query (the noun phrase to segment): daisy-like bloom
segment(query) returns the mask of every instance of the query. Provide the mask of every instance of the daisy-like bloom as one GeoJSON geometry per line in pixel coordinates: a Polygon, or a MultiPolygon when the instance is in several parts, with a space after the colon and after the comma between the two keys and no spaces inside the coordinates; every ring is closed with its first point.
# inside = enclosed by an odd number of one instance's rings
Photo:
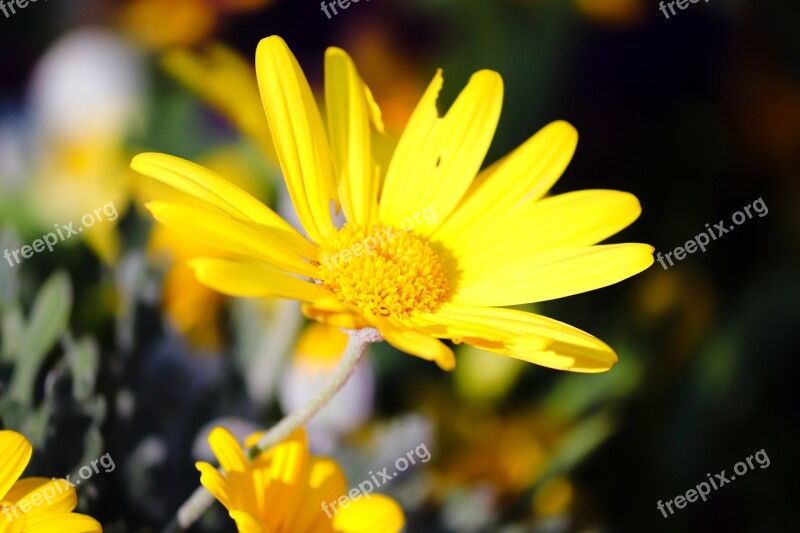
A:
{"type": "Polygon", "coordinates": [[[500,74],[486,70],[476,72],[445,115],[440,117],[435,104],[444,79],[438,71],[411,116],[385,171],[374,164],[372,135],[383,130],[380,110],[349,56],[341,49],[329,48],[325,56],[325,101],[328,121],[324,123],[308,83],[293,54],[279,36],[262,39],[256,54],[256,70],[262,101],[287,187],[306,235],[301,234],[269,208],[209,170],[175,157],[153,153],[139,154],[131,167],[206,202],[204,209],[157,201],[147,205],[157,221],[236,255],[235,259],[195,258],[190,263],[201,283],[232,296],[293,298],[302,301],[306,317],[348,329],[375,328],[394,347],[452,369],[455,355],[440,339],[447,339],[557,369],[587,372],[606,371],[618,359],[611,348],[593,336],[550,318],[502,307],[560,298],[611,285],[651,266],[653,247],[641,243],[595,245],[629,225],[642,211],[634,195],[612,190],[586,190],[543,198],[568,165],[577,143],[577,132],[566,122],[551,123],[501,160],[480,171],[500,115],[503,88],[500,74]],[[330,211],[342,209],[347,222],[337,228],[330,211]]]}
{"type": "MultiPolygon", "coordinates": [[[[404,527],[405,519],[401,508],[394,500],[379,494],[361,494],[358,489],[348,490],[347,482],[339,466],[332,459],[310,456],[305,431],[300,427],[286,440],[252,460],[248,460],[243,449],[230,432],[218,426],[209,436],[209,443],[220,464],[223,473],[208,463],[198,462],[196,466],[201,473],[201,484],[226,507],[241,533],[395,533],[404,527]]],[[[260,433],[247,438],[248,447],[260,438],[260,433]]]]}
{"type": "Polygon", "coordinates": [[[1,430],[0,435],[0,522],[0,533],[90,533],[103,531],[101,525],[91,517],[71,512],[77,504],[76,490],[66,480],[35,477],[18,479],[27,465],[32,454],[31,444],[23,435],[9,430],[1,430]]]}

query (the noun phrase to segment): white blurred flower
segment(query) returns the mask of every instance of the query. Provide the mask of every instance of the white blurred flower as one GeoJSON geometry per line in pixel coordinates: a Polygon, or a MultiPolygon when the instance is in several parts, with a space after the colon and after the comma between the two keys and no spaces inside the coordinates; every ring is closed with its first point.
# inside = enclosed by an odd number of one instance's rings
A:
{"type": "Polygon", "coordinates": [[[141,113],[144,96],[144,78],[141,59],[135,50],[114,34],[100,29],[82,28],[70,32],[54,43],[41,59],[34,73],[30,90],[31,103],[37,127],[42,132],[46,132],[47,136],[66,139],[108,137],[119,140],[141,113]]]}
{"type": "Polygon", "coordinates": [[[121,239],[116,229],[117,221],[124,216],[130,197],[130,157],[123,143],[142,115],[144,96],[144,70],[140,56],[118,36],[100,29],[84,28],[67,33],[47,50],[36,66],[30,88],[30,103],[33,126],[32,160],[35,166],[29,190],[31,210],[44,228],[77,220],[101,206],[112,204],[119,216],[106,219],[81,236],[105,263],[112,264],[118,259],[121,249],[121,239]]]}

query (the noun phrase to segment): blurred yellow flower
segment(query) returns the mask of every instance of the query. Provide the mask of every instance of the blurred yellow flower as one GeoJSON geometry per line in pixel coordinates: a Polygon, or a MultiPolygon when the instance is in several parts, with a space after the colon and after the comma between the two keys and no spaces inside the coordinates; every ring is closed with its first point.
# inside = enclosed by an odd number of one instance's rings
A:
{"type": "MultiPolygon", "coordinates": [[[[403,528],[405,520],[401,507],[393,500],[378,493],[349,498],[346,480],[339,466],[331,459],[310,456],[305,431],[301,427],[282,443],[250,460],[232,434],[219,426],[209,435],[209,443],[220,464],[222,472],[208,463],[198,462],[196,466],[201,473],[201,482],[228,510],[242,533],[288,532],[299,533],[395,533],[403,528]],[[333,511],[329,506],[326,514],[324,505],[334,501],[339,502],[333,511]]],[[[248,439],[248,446],[255,443],[261,435],[257,433],[248,439]]]]}
{"type": "Polygon", "coordinates": [[[267,120],[263,113],[256,76],[251,65],[235,52],[224,45],[212,43],[200,51],[184,48],[173,49],[163,54],[162,63],[166,71],[205,100],[244,134],[255,142],[268,157],[270,161],[278,161],[267,120]]]}
{"type": "Polygon", "coordinates": [[[18,479],[26,467],[32,454],[32,446],[22,434],[3,429],[0,433],[0,456],[3,460],[0,464],[0,533],[85,533],[102,532],[102,526],[90,516],[72,513],[77,503],[76,491],[67,480],[37,477],[18,479]]]}
{"type": "Polygon", "coordinates": [[[641,213],[639,202],[632,194],[605,190],[579,191],[542,199],[567,166],[577,144],[577,133],[567,122],[553,122],[499,162],[479,173],[499,119],[503,91],[501,77],[494,71],[477,71],[444,117],[440,117],[435,104],[443,81],[439,70],[407,124],[383,178],[372,157],[372,128],[383,131],[380,111],[348,55],[339,48],[327,49],[325,65],[327,132],[308,83],[293,54],[279,36],[262,39],[256,54],[256,69],[263,102],[287,187],[308,239],[262,203],[209,170],[188,161],[162,154],[139,154],[131,167],[205,202],[204,209],[157,201],[147,205],[157,221],[237,255],[237,259],[199,258],[190,261],[200,282],[231,296],[292,298],[304,302],[303,310],[307,317],[336,326],[355,329],[374,327],[394,347],[451,369],[456,365],[452,350],[438,339],[448,339],[556,369],[587,372],[607,371],[618,359],[611,348],[593,336],[568,325],[534,314],[500,307],[567,297],[616,283],[652,265],[652,246],[639,243],[593,246],[629,225],[641,213]],[[331,205],[343,210],[347,223],[337,229],[331,215],[331,205]]]}

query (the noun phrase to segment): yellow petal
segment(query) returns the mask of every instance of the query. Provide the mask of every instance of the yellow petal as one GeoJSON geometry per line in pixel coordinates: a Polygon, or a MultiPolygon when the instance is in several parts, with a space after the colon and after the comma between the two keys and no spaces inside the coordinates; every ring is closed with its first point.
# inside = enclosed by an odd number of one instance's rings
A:
{"type": "Polygon", "coordinates": [[[405,524],[405,518],[402,509],[396,501],[386,496],[378,494],[372,494],[367,498],[366,496],[351,500],[339,506],[339,513],[333,518],[333,530],[338,533],[396,533],[401,531],[405,524]]]}
{"type": "MultiPolygon", "coordinates": [[[[143,153],[134,157],[131,164],[133,170],[162,182],[213,206],[233,217],[253,222],[290,233],[296,233],[294,229],[278,215],[258,200],[240,188],[207,169],[189,161],[165,154],[153,153],[143,153]]],[[[302,241],[302,237],[298,233],[294,239],[302,241]]]]}
{"type": "Polygon", "coordinates": [[[321,286],[288,275],[269,268],[240,262],[211,258],[195,258],[188,263],[194,270],[198,280],[203,284],[217,291],[231,296],[246,297],[272,297],[312,301],[329,295],[321,286]]]}
{"type": "Polygon", "coordinates": [[[284,41],[278,35],[262,39],[257,48],[256,57],[256,71],[263,105],[266,112],[280,163],[292,201],[304,228],[311,238],[318,243],[335,231],[330,214],[330,203],[332,199],[338,210],[337,182],[334,172],[330,150],[321,118],[308,83],[294,56],[284,41]]]}
{"type": "Polygon", "coordinates": [[[216,427],[211,432],[208,439],[209,444],[227,478],[227,483],[223,484],[219,478],[209,469],[199,463],[197,468],[202,468],[201,482],[224,504],[223,499],[216,495],[224,496],[226,487],[233,508],[240,508],[253,513],[259,513],[263,499],[263,491],[257,485],[253,469],[241,446],[234,436],[226,429],[222,427],[216,427]]]}
{"type": "Polygon", "coordinates": [[[17,514],[15,516],[13,511],[9,509],[10,518],[4,514],[0,522],[0,533],[22,533],[25,529],[27,519],[25,515],[21,510],[17,510],[17,514]]]}
{"type": "Polygon", "coordinates": [[[71,513],[69,514],[44,514],[36,516],[30,516],[24,530],[25,533],[102,533],[102,527],[96,520],[88,516],[80,514],[71,513]]]}
{"type": "Polygon", "coordinates": [[[371,152],[370,110],[378,107],[370,100],[370,93],[361,79],[351,58],[341,49],[333,47],[326,50],[325,61],[325,91],[329,133],[333,157],[339,176],[339,194],[347,220],[361,224],[368,224],[376,215],[379,177],[371,152]]]}
{"type": "Polygon", "coordinates": [[[326,531],[325,526],[329,524],[334,512],[334,503],[347,492],[347,484],[343,472],[336,462],[330,459],[317,457],[312,459],[310,465],[309,488],[308,495],[303,502],[298,514],[298,519],[294,526],[294,531],[326,531]]]}
{"type": "Polygon", "coordinates": [[[346,305],[337,298],[325,297],[302,305],[301,310],[304,315],[311,320],[315,320],[324,324],[341,328],[350,329],[362,329],[371,325],[356,308],[346,305]]]}
{"type": "Polygon", "coordinates": [[[238,533],[261,533],[265,531],[258,519],[248,512],[239,510],[232,510],[229,514],[234,521],[236,522],[238,533]]]}
{"type": "Polygon", "coordinates": [[[261,147],[270,159],[277,162],[275,151],[267,120],[263,113],[256,77],[251,63],[246,61],[231,49],[223,45],[215,43],[208,45],[201,53],[182,48],[169,51],[163,55],[163,65],[167,71],[228,118],[237,128],[250,137],[261,147]]]}
{"type": "Polygon", "coordinates": [[[32,448],[28,440],[22,435],[16,432],[8,430],[0,430],[0,458],[2,458],[2,462],[0,462],[0,500],[3,500],[6,495],[25,469],[29,461],[32,454],[32,448]]]}
{"type": "Polygon", "coordinates": [[[231,472],[242,472],[248,470],[249,462],[244,453],[241,446],[234,436],[226,429],[222,427],[215,427],[210,434],[208,438],[209,444],[217,459],[221,467],[226,473],[231,472]]]}
{"type": "Polygon", "coordinates": [[[482,308],[447,304],[434,314],[424,316],[425,320],[437,325],[427,328],[430,334],[453,339],[488,351],[505,355],[551,368],[579,372],[601,372],[607,370],[618,360],[613,350],[600,340],[572,326],[538,315],[510,309],[482,308]]]}
{"type": "MultiPolygon", "coordinates": [[[[439,119],[435,107],[436,96],[441,85],[441,73],[437,75],[418,106],[400,140],[387,172],[381,199],[380,222],[400,227],[403,219],[431,208],[440,221],[449,215],[469,187],[484,160],[496,128],[502,104],[503,86],[501,77],[496,72],[485,70],[474,74],[443,119],[439,119]]],[[[436,225],[424,225],[415,230],[421,234],[432,233],[436,225]]]]}
{"type": "Polygon", "coordinates": [[[578,133],[569,123],[558,121],[550,124],[538,132],[511,153],[482,172],[477,178],[458,208],[433,236],[436,241],[456,242],[459,238],[468,239],[473,228],[477,228],[519,206],[525,201],[529,202],[542,197],[559,178],[571,160],[577,144],[578,133]]]}
{"type": "Polygon", "coordinates": [[[39,477],[20,479],[6,496],[6,500],[16,504],[25,501],[30,503],[41,502],[40,506],[33,505],[27,515],[33,517],[41,514],[58,513],[70,513],[77,504],[77,495],[73,486],[64,480],[58,479],[54,480],[39,477]]]}
{"type": "Polygon", "coordinates": [[[455,357],[451,349],[438,340],[430,336],[417,332],[389,319],[375,318],[375,325],[385,340],[399,350],[436,363],[442,370],[451,370],[456,367],[455,357]]]}
{"type": "Polygon", "coordinates": [[[286,232],[272,228],[247,223],[222,213],[194,207],[166,202],[150,202],[146,206],[156,220],[188,238],[210,246],[262,261],[281,269],[306,276],[313,277],[319,273],[301,254],[301,250],[294,246],[291,238],[286,238],[286,232]]]}
{"type": "Polygon", "coordinates": [[[206,462],[196,462],[196,468],[201,472],[200,482],[219,502],[229,510],[237,508],[239,504],[239,500],[233,491],[229,481],[220,473],[218,469],[206,462]]]}
{"type": "Polygon", "coordinates": [[[482,270],[464,271],[451,301],[455,303],[473,306],[505,306],[544,301],[574,295],[614,284],[645,270],[653,263],[653,247],[643,244],[628,243],[552,250],[520,256],[513,249],[497,255],[491,263],[486,263],[482,270]]]}
{"type": "Polygon", "coordinates": [[[498,257],[504,257],[503,262],[515,262],[511,257],[518,257],[524,263],[532,254],[550,249],[589,246],[601,241],[618,232],[633,222],[641,212],[641,207],[636,197],[628,193],[608,190],[580,190],[547,198],[486,221],[485,225],[474,228],[469,238],[458,239],[458,244],[449,246],[458,260],[459,268],[465,271],[486,269],[485,265],[495,264],[498,257]],[[526,228],[524,238],[520,238],[518,228],[526,228]]]}
{"type": "Polygon", "coordinates": [[[263,499],[266,509],[271,510],[267,512],[267,523],[270,531],[290,531],[294,530],[291,526],[298,517],[298,513],[307,495],[308,488],[305,482],[309,473],[310,461],[307,438],[305,432],[302,428],[298,428],[291,436],[270,450],[260,455],[254,463],[260,465],[265,463],[264,471],[270,481],[263,491],[263,499]]]}

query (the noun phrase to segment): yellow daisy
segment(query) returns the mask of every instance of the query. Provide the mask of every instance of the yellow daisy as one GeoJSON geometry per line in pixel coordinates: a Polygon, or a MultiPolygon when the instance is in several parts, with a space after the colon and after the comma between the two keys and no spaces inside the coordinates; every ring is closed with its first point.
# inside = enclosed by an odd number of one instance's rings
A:
{"type": "Polygon", "coordinates": [[[23,435],[9,430],[1,430],[0,435],[0,515],[0,533],[86,533],[101,532],[102,528],[98,522],[89,516],[72,513],[77,503],[76,491],[67,480],[36,477],[18,479],[27,465],[32,454],[31,444],[23,435]]]}
{"type": "MultiPolygon", "coordinates": [[[[260,454],[252,461],[247,459],[245,452],[230,432],[218,426],[209,436],[209,443],[220,464],[222,472],[206,462],[197,462],[203,486],[226,507],[241,533],[281,532],[304,533],[397,533],[406,523],[402,510],[395,501],[385,496],[369,492],[367,485],[363,484],[364,492],[355,488],[349,491],[346,480],[339,466],[331,459],[310,456],[305,432],[301,426],[288,438],[270,450],[260,454]]],[[[256,434],[248,438],[248,446],[255,443],[262,435],[256,434]]]]}
{"type": "Polygon", "coordinates": [[[302,235],[268,207],[207,169],[170,155],[147,153],[134,157],[132,168],[206,202],[207,209],[156,201],[148,205],[157,221],[237,255],[237,259],[199,258],[190,261],[200,282],[232,296],[300,299],[307,317],[339,327],[355,329],[374,327],[394,347],[451,369],[455,364],[454,354],[440,339],[447,339],[557,369],[585,372],[607,371],[617,359],[611,347],[587,333],[546,317],[501,307],[560,298],[614,284],[652,265],[652,246],[637,243],[595,245],[634,222],[642,208],[632,194],[608,190],[585,190],[543,198],[568,165],[577,143],[577,133],[567,122],[553,122],[498,162],[480,171],[500,115],[503,87],[500,74],[485,69],[474,74],[447,113],[440,117],[435,104],[444,79],[439,70],[410,118],[385,172],[374,163],[372,134],[383,131],[380,111],[349,56],[342,49],[328,48],[325,57],[326,127],[298,61],[281,38],[273,35],[261,41],[256,52],[256,69],[261,97],[287,187],[306,235],[302,235]],[[342,209],[347,221],[341,228],[334,225],[331,211],[342,209]]]}

